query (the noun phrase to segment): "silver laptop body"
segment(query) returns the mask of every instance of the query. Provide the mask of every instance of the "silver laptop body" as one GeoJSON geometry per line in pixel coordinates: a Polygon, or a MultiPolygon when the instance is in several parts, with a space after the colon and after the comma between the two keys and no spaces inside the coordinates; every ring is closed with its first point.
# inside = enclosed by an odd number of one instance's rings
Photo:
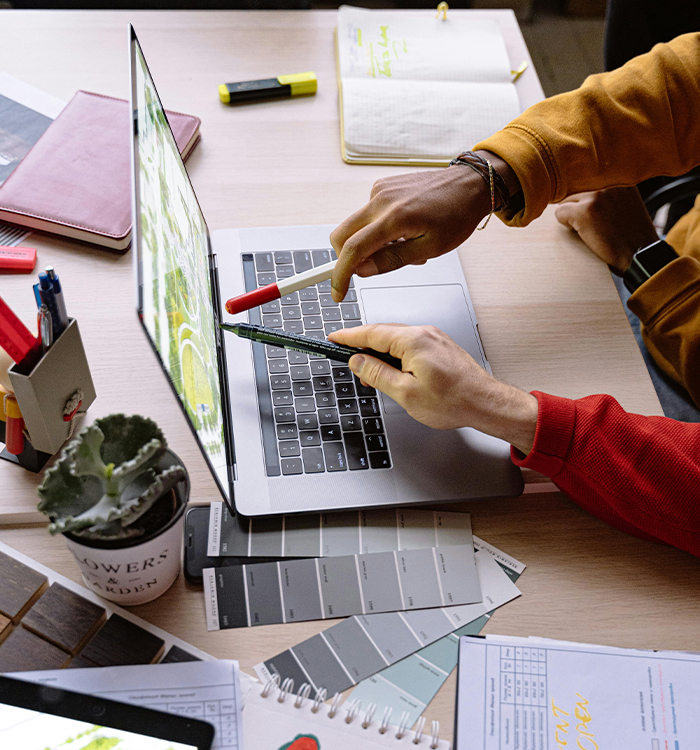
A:
{"type": "Polygon", "coordinates": [[[322,337],[335,327],[384,322],[435,325],[446,332],[490,372],[479,337],[476,319],[457,253],[370,279],[355,278],[348,302],[332,305],[327,285],[235,317],[220,313],[226,299],[329,259],[332,225],[218,230],[210,235],[169,129],[161,126],[161,106],[132,28],[130,38],[132,71],[134,256],[139,288],[139,316],[225,499],[241,514],[251,516],[520,495],[524,486],[521,473],[510,461],[510,445],[471,429],[441,431],[422,426],[385,395],[364,390],[345,365],[259,345],[220,331],[218,321],[246,320],[322,337]]]}

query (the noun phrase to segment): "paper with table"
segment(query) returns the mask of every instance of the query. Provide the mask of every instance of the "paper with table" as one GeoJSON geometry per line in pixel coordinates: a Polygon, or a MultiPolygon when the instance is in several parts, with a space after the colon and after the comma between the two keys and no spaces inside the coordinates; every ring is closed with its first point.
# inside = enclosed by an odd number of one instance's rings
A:
{"type": "Polygon", "coordinates": [[[450,12],[446,20],[435,18],[434,10],[417,12],[373,10],[341,6],[338,15],[337,38],[337,58],[343,158],[349,163],[442,165],[501,128],[520,113],[520,105],[503,36],[496,21],[476,21],[450,12]]]}
{"type": "Polygon", "coordinates": [[[455,735],[455,750],[465,750],[477,744],[484,750],[513,750],[526,747],[544,750],[614,748],[618,750],[682,750],[696,747],[700,733],[700,713],[697,708],[700,691],[700,655],[676,652],[654,652],[527,638],[489,636],[485,638],[461,638],[455,735]]]}
{"type": "MultiPolygon", "coordinates": [[[[214,725],[216,732],[212,750],[240,750],[244,749],[241,716],[243,700],[238,663],[234,661],[220,660],[167,664],[19,672],[9,676],[115,700],[207,721],[214,725]]],[[[245,675],[246,693],[251,689],[252,681],[245,675]]]]}

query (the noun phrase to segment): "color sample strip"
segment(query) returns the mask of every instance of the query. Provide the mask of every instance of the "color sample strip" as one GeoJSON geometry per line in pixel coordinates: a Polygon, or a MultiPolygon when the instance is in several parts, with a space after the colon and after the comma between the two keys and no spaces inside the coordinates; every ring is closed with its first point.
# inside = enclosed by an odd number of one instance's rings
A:
{"type": "MultiPolygon", "coordinates": [[[[408,713],[408,726],[413,726],[457,664],[460,636],[478,634],[491,616],[491,611],[419,651],[360,682],[348,697],[349,701],[357,701],[366,709],[371,703],[392,709],[394,717],[400,717],[404,712],[408,713]]],[[[490,553],[513,582],[517,580],[524,569],[523,564],[474,536],[475,547],[486,550],[490,553]]]]}
{"type": "Polygon", "coordinates": [[[461,545],[448,547],[375,553],[337,557],[302,559],[204,570],[208,630],[341,617],[359,614],[413,610],[482,601],[473,545],[461,545]]]}
{"type": "Polygon", "coordinates": [[[438,640],[520,595],[517,588],[488,551],[480,550],[474,555],[484,602],[442,608],[364,615],[348,618],[313,637],[256,666],[256,673],[265,682],[277,673],[282,679],[292,677],[297,685],[307,682],[317,689],[325,688],[330,696],[348,688],[438,640]]]}
{"type": "Polygon", "coordinates": [[[208,556],[321,557],[337,556],[471,544],[472,540],[470,514],[464,513],[409,509],[375,509],[330,513],[251,518],[232,516],[223,502],[212,502],[211,506],[208,541],[208,556]]]}

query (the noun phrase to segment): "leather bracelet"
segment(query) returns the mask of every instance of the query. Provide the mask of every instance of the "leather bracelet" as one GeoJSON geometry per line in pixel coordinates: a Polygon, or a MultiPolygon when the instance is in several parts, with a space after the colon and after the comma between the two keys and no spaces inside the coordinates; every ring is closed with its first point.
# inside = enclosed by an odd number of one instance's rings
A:
{"type": "Polygon", "coordinates": [[[460,164],[471,168],[480,175],[490,189],[494,191],[498,196],[498,205],[492,205],[493,211],[499,211],[506,210],[509,206],[511,198],[509,191],[503,178],[487,159],[471,151],[467,151],[462,153],[450,162],[449,166],[460,164]]]}

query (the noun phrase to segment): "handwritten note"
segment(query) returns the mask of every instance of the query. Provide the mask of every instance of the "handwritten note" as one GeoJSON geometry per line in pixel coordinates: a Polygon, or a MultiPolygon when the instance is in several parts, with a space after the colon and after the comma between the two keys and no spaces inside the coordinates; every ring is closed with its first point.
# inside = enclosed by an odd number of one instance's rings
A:
{"type": "Polygon", "coordinates": [[[454,13],[447,21],[437,20],[430,11],[413,12],[380,10],[374,11],[342,6],[338,18],[338,58],[341,81],[341,103],[346,157],[348,161],[379,160],[388,163],[404,163],[411,159],[442,163],[496,131],[520,113],[517,90],[512,82],[511,67],[502,34],[497,23],[490,21],[475,22],[454,13]]]}

